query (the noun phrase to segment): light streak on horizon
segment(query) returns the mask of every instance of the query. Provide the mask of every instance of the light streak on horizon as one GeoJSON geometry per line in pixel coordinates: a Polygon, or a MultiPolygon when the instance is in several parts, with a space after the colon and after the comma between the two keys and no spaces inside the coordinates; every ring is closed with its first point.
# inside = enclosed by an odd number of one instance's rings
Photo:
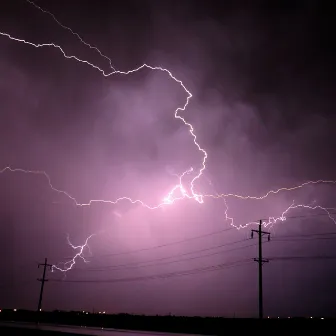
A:
{"type": "MultiPolygon", "coordinates": [[[[272,194],[277,194],[281,192],[297,190],[311,184],[336,184],[336,181],[322,180],[312,181],[308,181],[293,187],[284,187],[274,190],[270,190],[266,194],[259,196],[240,195],[229,193],[212,195],[195,193],[195,184],[197,180],[201,178],[206,167],[206,163],[208,156],[207,152],[199,144],[192,124],[186,121],[179,113],[185,111],[192,96],[191,92],[188,90],[181,80],[177,79],[169,70],[160,66],[153,66],[145,64],[130,70],[124,71],[116,70],[112,65],[112,60],[101,52],[98,48],[84,41],[79,34],[75,32],[70,28],[64,25],[51,13],[43,9],[30,0],[25,0],[29,3],[42,12],[51,16],[56,23],[61,27],[71,32],[83,44],[99,53],[100,56],[108,60],[111,72],[107,72],[97,65],[73,55],[68,55],[61,46],[53,43],[46,43],[38,44],[15,37],[8,33],[0,31],[0,35],[14,41],[26,44],[36,48],[49,47],[56,49],[61,52],[64,58],[71,59],[89,66],[98,71],[105,77],[113,75],[128,75],[139,71],[145,69],[164,72],[173,80],[182,87],[187,95],[187,97],[184,105],[177,108],[174,112],[174,117],[182,121],[187,128],[193,140],[194,144],[202,155],[202,158],[199,170],[196,170],[192,167],[184,172],[179,177],[179,183],[175,185],[159,203],[155,205],[148,205],[141,200],[123,196],[114,200],[90,200],[86,203],[80,203],[70,194],[53,186],[50,176],[44,171],[34,170],[27,170],[20,168],[13,168],[8,166],[0,170],[0,174],[8,171],[13,173],[17,172],[22,173],[40,175],[44,175],[48,182],[50,188],[54,191],[65,196],[73,202],[77,206],[89,206],[95,203],[103,203],[116,204],[124,200],[134,204],[139,204],[151,210],[157,209],[183,199],[192,199],[199,203],[204,203],[204,198],[223,199],[225,206],[225,218],[233,226],[238,229],[244,228],[252,224],[259,224],[256,222],[252,222],[237,226],[234,223],[234,218],[228,216],[229,208],[227,204],[226,199],[231,197],[246,200],[261,200],[266,198],[272,194]],[[192,173],[196,173],[189,184],[188,191],[183,184],[183,177],[192,173]],[[179,192],[180,196],[174,196],[175,192],[179,192]]],[[[83,255],[86,248],[89,248],[88,241],[96,234],[93,234],[88,237],[83,245],[75,246],[71,243],[68,236],[68,244],[75,250],[79,250],[71,260],[64,263],[62,268],[55,265],[52,266],[52,271],[57,270],[62,272],[66,272],[73,268],[77,259],[81,259],[85,262],[87,262],[83,255]]],[[[285,221],[288,211],[299,208],[320,209],[326,212],[331,220],[336,224],[336,221],[329,212],[330,208],[325,208],[321,206],[312,206],[300,204],[296,205],[293,203],[278,217],[270,217],[262,223],[265,226],[272,225],[280,221],[285,221]]]]}

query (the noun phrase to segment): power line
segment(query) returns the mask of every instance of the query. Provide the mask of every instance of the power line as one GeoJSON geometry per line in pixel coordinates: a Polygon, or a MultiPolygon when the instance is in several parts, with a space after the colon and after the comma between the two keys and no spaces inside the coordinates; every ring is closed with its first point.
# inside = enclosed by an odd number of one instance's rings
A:
{"type": "MultiPolygon", "coordinates": [[[[124,278],[108,279],[79,280],[71,280],[49,279],[53,282],[70,283],[111,283],[126,282],[148,280],[162,279],[174,277],[190,275],[215,271],[236,267],[242,266],[253,263],[253,258],[248,258],[226,263],[220,264],[199,268],[175,272],[158,274],[149,276],[124,278]]],[[[267,259],[274,261],[289,260],[310,260],[314,259],[321,260],[327,259],[331,260],[336,259],[336,256],[285,256],[281,257],[272,257],[267,259]]]]}
{"type": "MultiPolygon", "coordinates": [[[[145,264],[169,259],[188,255],[201,252],[207,251],[237,243],[245,241],[246,239],[238,241],[220,245],[213,247],[189,252],[161,258],[149,260],[141,262],[134,262],[125,264],[113,265],[109,265],[99,268],[75,269],[82,271],[105,271],[109,269],[114,270],[135,268],[142,267],[158,266],[168,264],[196,259],[203,258],[222,253],[249,247],[254,245],[250,245],[239,247],[239,248],[221,251],[205,255],[190,258],[186,258],[162,263],[158,263],[146,265],[141,265],[145,263],[145,264]]],[[[235,227],[231,227],[225,229],[181,240],[151,247],[144,248],[136,250],[109,254],[98,256],[88,257],[91,258],[99,258],[112,256],[116,256],[135,253],[143,251],[147,251],[174,245],[206,237],[225,232],[232,230],[235,227]]],[[[335,239],[336,237],[329,238],[325,237],[308,239],[281,239],[282,237],[285,238],[309,237],[321,235],[336,235],[336,232],[330,232],[326,233],[321,233],[301,235],[290,235],[275,237],[272,241],[296,241],[320,239],[335,239]]],[[[324,216],[329,214],[324,213],[322,214],[314,214],[299,216],[286,216],[286,219],[293,218],[300,218],[316,216],[324,216]]]]}
{"type": "MultiPolygon", "coordinates": [[[[293,216],[283,216],[287,219],[285,220],[290,219],[305,218],[314,217],[323,216],[336,215],[336,212],[324,212],[326,213],[314,214],[301,215],[293,216]]],[[[261,220],[268,220],[269,218],[270,217],[266,217],[261,220]]],[[[257,224],[257,221],[254,222],[257,224]]]]}
{"type": "Polygon", "coordinates": [[[336,256],[283,256],[279,257],[274,257],[268,258],[273,261],[292,260],[294,261],[299,260],[332,260],[336,259],[336,256]]]}
{"type": "MultiPolygon", "coordinates": [[[[130,254],[155,249],[182,243],[214,235],[225,232],[230,231],[238,228],[232,227],[226,229],[213,232],[206,234],[193,237],[185,239],[178,241],[167,243],[160,245],[129,251],[114,253],[90,257],[93,258],[98,258],[105,257],[122,255],[126,254],[130,254]]],[[[334,214],[336,215],[336,211],[335,213],[329,212],[329,214],[327,213],[315,214],[304,215],[294,216],[286,216],[285,215],[286,219],[291,219],[302,218],[320,216],[326,216],[334,214]]],[[[332,233],[329,234],[336,234],[336,232],[332,233]]],[[[262,220],[266,220],[269,218],[266,218],[262,220]]],[[[256,225],[257,223],[259,221],[256,221],[256,225]]]]}
{"type": "Polygon", "coordinates": [[[188,270],[169,273],[158,274],[150,276],[137,277],[123,278],[111,279],[79,280],[63,280],[55,279],[50,281],[56,282],[77,283],[109,283],[126,282],[147,280],[164,279],[173,277],[190,275],[207,272],[220,270],[235,267],[241,266],[252,263],[252,261],[249,257],[249,259],[245,259],[239,260],[233,262],[215,265],[210,266],[206,267],[192,269],[188,270]]]}
{"type": "Polygon", "coordinates": [[[283,235],[277,236],[274,238],[278,238],[295,237],[308,237],[317,236],[332,235],[336,235],[336,232],[327,232],[323,233],[319,233],[303,234],[287,235],[283,235]]]}
{"type": "MultiPolygon", "coordinates": [[[[86,257],[87,259],[91,259],[117,256],[130,254],[157,249],[182,243],[195,240],[214,235],[233,230],[238,228],[232,227],[206,234],[193,237],[181,240],[150,247],[129,251],[114,253],[86,257]]],[[[319,216],[328,216],[328,214],[326,213],[323,213],[319,214],[311,214],[307,215],[291,216],[286,216],[286,220],[288,219],[305,218],[319,216]]],[[[336,211],[335,213],[331,212],[328,213],[331,215],[336,214],[336,211]]],[[[68,257],[64,259],[72,259],[72,257],[68,257]]],[[[267,220],[269,219],[265,217],[263,220],[267,220]]],[[[256,225],[257,223],[259,221],[256,221],[256,225]]]]}
{"type": "MultiPolygon", "coordinates": [[[[103,271],[112,270],[119,270],[139,268],[166,265],[178,262],[184,262],[186,261],[204,258],[220,254],[250,247],[257,244],[251,244],[231,249],[222,250],[220,251],[208,254],[175,260],[160,263],[159,261],[163,261],[169,259],[181,257],[197,253],[199,253],[235,244],[250,240],[248,239],[241,240],[219,245],[213,247],[197,250],[175,255],[159,258],[157,258],[145,261],[126,263],[127,264],[108,265],[99,267],[91,268],[76,268],[73,270],[80,271],[99,272],[103,271]]],[[[285,235],[273,238],[272,242],[273,241],[279,242],[294,241],[298,241],[320,239],[336,239],[336,237],[314,237],[312,236],[321,235],[332,235],[336,234],[335,232],[328,232],[326,233],[305,234],[301,235],[285,235]],[[307,239],[295,239],[297,237],[311,237],[313,238],[307,239]],[[281,239],[282,237],[285,238],[294,238],[294,239],[281,239]]],[[[211,233],[207,235],[215,234],[211,233]]]]}
{"type": "MultiPolygon", "coordinates": [[[[257,245],[255,242],[254,244],[250,244],[245,246],[241,246],[236,248],[225,250],[223,250],[216,252],[200,256],[197,256],[189,258],[175,260],[161,263],[157,263],[146,265],[140,265],[126,266],[130,264],[125,264],[125,267],[109,266],[104,267],[100,268],[76,269],[78,270],[85,271],[96,271],[119,270],[130,269],[147,267],[156,266],[160,266],[174,263],[179,262],[183,262],[192,260],[199,259],[216,255],[226,252],[229,252],[237,250],[246,248],[257,245]]],[[[142,262],[145,263],[147,262],[142,262]]]]}
{"type": "Polygon", "coordinates": [[[308,238],[298,238],[280,239],[274,239],[271,241],[282,242],[288,242],[295,241],[293,242],[302,241],[308,241],[325,240],[335,240],[336,238],[336,237],[310,237],[312,238],[306,237],[308,238]]]}
{"type": "MultiPolygon", "coordinates": [[[[192,251],[165,257],[152,259],[153,260],[149,260],[142,262],[133,262],[124,264],[114,265],[108,265],[103,267],[106,268],[111,268],[113,269],[117,267],[125,267],[134,265],[138,265],[144,263],[154,262],[161,261],[173,258],[189,255],[202,252],[213,250],[219,248],[236,244],[247,241],[251,240],[249,239],[243,239],[236,241],[227,243],[203,249],[192,251]]],[[[84,269],[82,270],[87,270],[91,268],[86,268],[88,269],[84,269]]],[[[221,251],[224,252],[226,251],[221,251]]]]}
{"type": "Polygon", "coordinates": [[[129,254],[156,249],[174,245],[186,242],[191,241],[210,236],[218,234],[225,232],[235,229],[232,227],[221,230],[217,231],[215,231],[210,233],[188,238],[178,241],[176,241],[155,246],[151,247],[148,247],[140,249],[129,251],[114,253],[109,254],[105,254],[97,256],[89,257],[90,258],[98,258],[116,256],[129,254]]]}
{"type": "Polygon", "coordinates": [[[26,286],[27,284],[31,284],[35,282],[36,281],[30,280],[26,280],[28,281],[12,282],[9,284],[3,284],[5,283],[0,284],[0,290],[5,289],[12,289],[14,288],[26,286]]]}
{"type": "Polygon", "coordinates": [[[304,234],[284,235],[277,236],[272,239],[272,241],[280,242],[284,242],[289,241],[287,242],[294,241],[303,241],[324,240],[332,240],[336,239],[336,232],[326,232],[324,233],[320,233],[304,234]]]}
{"type": "MultiPolygon", "coordinates": [[[[113,270],[118,270],[139,268],[155,266],[159,266],[169,264],[204,258],[220,254],[225,252],[229,252],[250,247],[258,245],[256,244],[251,244],[231,249],[227,249],[212,253],[194,257],[175,260],[161,263],[157,263],[151,264],[146,265],[146,263],[150,263],[164,260],[183,256],[201,252],[218,248],[218,247],[222,247],[246,241],[250,239],[241,240],[224,244],[218,246],[205,249],[198,250],[177,255],[154,259],[141,262],[136,262],[124,264],[103,266],[95,268],[77,269],[75,270],[86,271],[106,271],[110,269],[113,270]]],[[[272,242],[273,241],[279,242],[294,241],[299,241],[321,239],[336,239],[336,237],[313,237],[309,239],[283,239],[273,238],[272,242]]],[[[324,234],[322,233],[302,235],[292,235],[280,236],[283,237],[310,237],[316,235],[334,234],[334,232],[329,232],[324,234]]]]}

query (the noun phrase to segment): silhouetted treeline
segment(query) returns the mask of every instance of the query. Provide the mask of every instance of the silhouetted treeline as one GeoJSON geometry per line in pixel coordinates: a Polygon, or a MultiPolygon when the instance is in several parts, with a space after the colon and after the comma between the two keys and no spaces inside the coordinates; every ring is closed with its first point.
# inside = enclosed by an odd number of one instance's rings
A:
{"type": "Polygon", "coordinates": [[[229,330],[237,332],[242,331],[259,332],[263,330],[267,331],[276,330],[278,333],[280,329],[284,331],[294,327],[299,327],[301,331],[306,330],[312,331],[313,328],[317,327],[319,331],[328,325],[335,324],[336,320],[323,319],[319,318],[310,319],[301,318],[279,319],[267,319],[260,321],[256,319],[249,319],[214,317],[194,317],[172,316],[155,316],[120,314],[115,315],[101,314],[95,314],[84,312],[78,312],[74,311],[70,312],[58,311],[37,313],[33,311],[19,310],[15,311],[11,310],[3,310],[0,314],[0,320],[5,321],[38,322],[43,323],[63,325],[74,325],[90,327],[99,327],[132,330],[154,331],[176,333],[187,333],[209,335],[220,335],[227,334],[229,330]],[[257,329],[261,321],[263,326],[267,328],[257,329]]]}

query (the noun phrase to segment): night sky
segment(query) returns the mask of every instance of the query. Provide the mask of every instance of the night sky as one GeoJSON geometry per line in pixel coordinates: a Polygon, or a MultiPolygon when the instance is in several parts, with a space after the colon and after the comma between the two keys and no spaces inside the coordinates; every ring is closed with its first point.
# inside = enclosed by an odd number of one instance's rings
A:
{"type": "MultiPolygon", "coordinates": [[[[199,194],[232,194],[260,196],[271,190],[299,185],[307,181],[336,180],[335,140],[336,104],[334,12],[324,1],[271,1],[226,1],[163,1],[41,0],[36,3],[110,58],[115,69],[125,72],[145,64],[167,68],[193,95],[185,111],[180,113],[194,128],[198,142],[208,155],[204,174],[194,185],[199,194]]],[[[292,203],[330,208],[336,219],[336,185],[331,183],[311,184],[293,191],[283,191],[261,200],[244,200],[233,197],[222,199],[205,197],[203,204],[187,198],[154,210],[125,201],[114,204],[97,202],[89,206],[77,206],[67,195],[52,190],[45,175],[5,171],[0,174],[0,307],[37,309],[41,272],[36,265],[47,257],[49,263],[62,267],[77,252],[68,245],[67,236],[74,245],[82,245],[90,234],[94,234],[84,254],[88,263],[79,258],[73,269],[65,274],[59,271],[49,272],[42,309],[105,311],[111,313],[160,314],[253,317],[258,316],[258,290],[257,237],[250,239],[253,224],[237,231],[226,217],[226,207],[236,226],[281,215],[292,203]]],[[[106,77],[88,64],[65,58],[58,49],[51,47],[35,48],[0,35],[0,170],[8,167],[47,173],[56,189],[65,191],[80,203],[87,203],[93,199],[113,201],[123,196],[141,200],[151,206],[158,205],[178,181],[178,176],[191,167],[195,170],[186,180],[185,188],[201,167],[203,156],[194,144],[187,127],[174,117],[174,111],[185,104],[188,93],[165,72],[146,69],[127,75],[116,74],[106,77]]],[[[271,232],[271,241],[263,244],[264,257],[271,259],[264,267],[264,316],[336,316],[335,224],[322,209],[299,209],[288,211],[287,220],[262,228],[271,232]]],[[[0,32],[37,44],[52,43],[61,46],[65,53],[87,61],[110,73],[109,61],[58,24],[52,17],[23,0],[7,0],[0,3],[0,32]]]]}

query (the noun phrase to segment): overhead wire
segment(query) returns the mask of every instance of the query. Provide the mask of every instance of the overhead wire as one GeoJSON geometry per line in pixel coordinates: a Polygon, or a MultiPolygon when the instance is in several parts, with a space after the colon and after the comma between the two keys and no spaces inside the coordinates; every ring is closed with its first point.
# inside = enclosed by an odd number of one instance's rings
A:
{"type": "MultiPolygon", "coordinates": [[[[119,270],[139,268],[166,265],[181,262],[204,258],[224,253],[242,249],[258,245],[255,243],[246,245],[231,249],[227,249],[203,255],[163,262],[158,262],[169,259],[182,257],[188,255],[202,252],[243,242],[250,240],[251,239],[244,239],[204,249],[197,250],[175,255],[143,261],[138,262],[134,262],[122,264],[101,266],[102,267],[88,268],[77,268],[73,270],[96,272],[111,270],[119,270]]],[[[280,239],[276,237],[271,240],[276,242],[283,241],[298,241],[320,239],[335,239],[336,237],[313,237],[316,236],[332,234],[336,234],[336,232],[328,232],[326,233],[307,234],[299,235],[288,235],[280,236],[279,235],[280,239]],[[304,239],[297,239],[294,237],[308,237],[304,239]],[[288,239],[281,239],[282,237],[288,239]]]]}
{"type": "MultiPolygon", "coordinates": [[[[204,258],[223,253],[246,248],[257,245],[258,244],[251,244],[227,250],[223,250],[208,254],[164,262],[160,262],[168,259],[177,258],[197,253],[199,253],[239,243],[249,240],[250,239],[244,239],[242,240],[236,241],[207,248],[170,256],[139,262],[126,263],[126,264],[109,265],[95,268],[78,269],[76,270],[91,271],[121,270],[144,267],[158,266],[204,258]]],[[[225,229],[189,238],[159,245],[135,250],[116,253],[112,253],[93,257],[99,258],[104,257],[124,255],[129,254],[152,250],[165,247],[183,243],[211,236],[232,230],[233,226],[225,229]]],[[[335,239],[336,237],[324,237],[328,235],[336,235],[336,232],[329,232],[325,233],[306,234],[294,235],[287,235],[276,237],[271,240],[276,242],[285,241],[297,241],[321,239],[335,239]]],[[[313,214],[298,216],[286,216],[286,219],[294,218],[303,218],[319,216],[327,216],[335,213],[325,213],[321,214],[313,214]]],[[[281,257],[281,260],[290,260],[289,258],[281,257]]],[[[272,260],[279,260],[280,257],[272,260]]],[[[209,266],[211,268],[217,266],[209,266]]],[[[206,269],[202,269],[202,271],[206,271],[206,269]]],[[[302,257],[298,257],[298,260],[302,257]]]]}
{"type": "Polygon", "coordinates": [[[161,248],[174,245],[183,243],[203,238],[230,231],[234,229],[234,227],[231,227],[224,229],[205,234],[188,238],[181,240],[171,242],[163,244],[150,247],[147,247],[139,249],[128,251],[113,253],[98,255],[93,256],[91,257],[87,257],[87,259],[98,258],[108,257],[124,255],[142,252],[161,248]]]}
{"type": "Polygon", "coordinates": [[[335,240],[336,238],[336,237],[308,237],[306,238],[297,238],[279,239],[275,239],[277,238],[272,239],[273,242],[298,242],[309,241],[326,240],[335,240]]]}
{"type": "Polygon", "coordinates": [[[299,237],[310,237],[319,236],[332,235],[336,235],[336,232],[334,231],[332,232],[318,233],[302,234],[287,235],[283,235],[277,236],[272,239],[274,239],[278,237],[283,238],[289,238],[294,237],[292,238],[299,237]]]}
{"type": "Polygon", "coordinates": [[[253,261],[249,258],[221,264],[187,270],[168,273],[156,274],[150,276],[136,277],[123,278],[107,279],[95,279],[77,280],[73,280],[49,279],[53,282],[72,283],[109,283],[126,282],[147,280],[164,279],[173,277],[190,275],[207,272],[221,270],[234,267],[242,266],[251,263],[253,261]]]}
{"type": "MultiPolygon", "coordinates": [[[[236,228],[232,226],[230,227],[222,230],[216,231],[210,233],[197,236],[188,238],[182,240],[176,241],[171,242],[155,246],[149,247],[128,251],[112,253],[90,256],[86,257],[86,259],[91,259],[109,257],[124,255],[142,252],[162,248],[187,242],[218,234],[230,231],[236,228]]],[[[319,216],[326,216],[334,214],[336,215],[336,213],[329,212],[329,213],[314,214],[294,216],[286,216],[286,220],[288,219],[305,218],[319,216]]],[[[64,259],[72,259],[72,257],[68,257],[64,259]]],[[[261,220],[267,220],[266,216],[265,218],[261,220]]],[[[256,220],[256,225],[258,221],[256,220]]]]}
{"type": "Polygon", "coordinates": [[[283,256],[267,258],[268,260],[275,261],[284,261],[291,260],[295,261],[304,260],[332,260],[336,259],[336,255],[334,256],[330,255],[332,256],[324,255],[326,256],[321,255],[323,256],[283,256]]]}
{"type": "MultiPolygon", "coordinates": [[[[76,270],[87,271],[95,271],[101,272],[99,271],[116,270],[121,270],[139,268],[156,266],[160,266],[179,262],[183,262],[193,260],[200,259],[233,251],[255,246],[258,244],[256,243],[252,244],[251,244],[231,249],[225,250],[223,250],[204,255],[181,259],[171,261],[142,265],[145,263],[161,260],[164,258],[159,259],[155,259],[151,261],[146,261],[137,263],[133,263],[120,265],[112,265],[104,266],[100,268],[96,268],[78,269],[76,270]]],[[[171,257],[165,257],[168,258],[173,258],[171,257]]]]}
{"type": "MultiPolygon", "coordinates": [[[[230,262],[214,265],[167,273],[156,274],[147,276],[137,277],[129,277],[109,279],[77,279],[72,280],[50,279],[51,282],[82,283],[109,283],[128,282],[161,279],[190,275],[222,270],[241,266],[255,262],[253,258],[248,258],[230,262]]],[[[175,260],[167,262],[147,265],[141,265],[141,264],[163,260],[185,255],[192,254],[247,241],[250,239],[245,239],[223,244],[218,246],[189,252],[178,255],[161,258],[139,263],[131,263],[119,265],[111,265],[100,268],[92,269],[87,269],[94,271],[101,271],[109,269],[113,270],[140,267],[156,266],[173,263],[207,257],[213,255],[258,245],[256,243],[237,247],[232,249],[219,251],[209,254],[183,259],[175,260]]],[[[270,257],[269,260],[275,261],[326,260],[332,260],[336,259],[336,256],[281,256],[277,257],[270,257]]],[[[324,233],[307,234],[291,235],[280,236],[285,239],[273,239],[270,241],[290,241],[291,238],[307,237],[311,240],[323,238],[336,238],[336,237],[319,237],[323,235],[334,235],[336,232],[328,232],[324,233]]],[[[298,239],[302,241],[307,239],[298,239]]]]}
{"type": "MultiPolygon", "coordinates": [[[[336,212],[323,212],[325,213],[311,214],[302,215],[290,216],[283,216],[287,219],[285,220],[290,219],[307,218],[311,217],[326,216],[332,215],[336,215],[336,212]]],[[[262,220],[267,220],[270,218],[266,217],[264,218],[259,218],[262,220]]],[[[258,222],[257,220],[256,223],[258,222]]]]}

